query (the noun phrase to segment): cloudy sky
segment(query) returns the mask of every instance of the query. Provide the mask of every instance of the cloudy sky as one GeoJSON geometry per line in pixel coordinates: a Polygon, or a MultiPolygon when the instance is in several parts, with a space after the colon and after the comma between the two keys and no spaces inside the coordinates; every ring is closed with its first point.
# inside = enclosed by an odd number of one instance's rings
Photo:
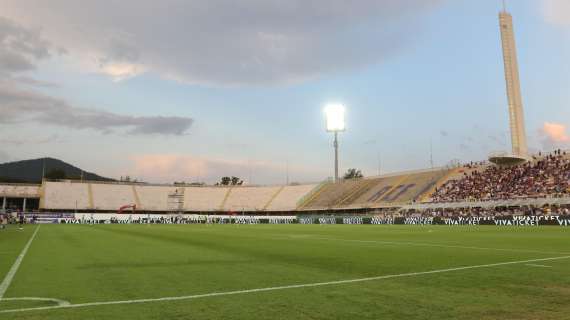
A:
{"type": "MultiPolygon", "coordinates": [[[[323,106],[332,101],[347,105],[347,131],[341,135],[341,168],[357,167],[367,175],[389,172],[430,167],[430,143],[436,167],[457,158],[464,161],[485,159],[489,152],[510,149],[507,128],[508,120],[497,14],[501,7],[500,0],[242,0],[124,0],[120,1],[32,0],[0,0],[0,162],[51,156],[112,178],[128,175],[151,182],[196,181],[216,182],[221,175],[237,175],[254,184],[285,183],[287,171],[291,181],[319,181],[332,174],[332,138],[324,131],[323,106]]],[[[570,13],[570,0],[510,0],[507,7],[514,17],[529,145],[534,151],[570,146],[570,13]]]]}

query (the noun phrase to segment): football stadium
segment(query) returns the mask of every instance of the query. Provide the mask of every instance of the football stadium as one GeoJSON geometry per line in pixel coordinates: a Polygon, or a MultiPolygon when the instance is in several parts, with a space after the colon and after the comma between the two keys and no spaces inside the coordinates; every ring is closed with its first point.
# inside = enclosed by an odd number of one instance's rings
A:
{"type": "MultiPolygon", "coordinates": [[[[315,182],[293,182],[279,183],[255,184],[233,176],[223,177],[219,183],[187,182],[164,183],[100,177],[51,158],[0,163],[0,319],[478,319],[570,319],[570,151],[564,144],[541,150],[529,147],[512,16],[504,3],[498,21],[503,70],[507,105],[499,112],[508,116],[508,142],[501,151],[490,152],[484,160],[452,161],[450,156],[441,167],[431,164],[418,169],[396,170],[364,176],[358,169],[349,169],[343,176],[343,135],[350,130],[346,116],[352,106],[336,103],[323,105],[324,131],[333,143],[328,146],[331,176],[315,182]]],[[[11,115],[7,103],[0,85],[0,114],[11,115]]],[[[94,115],[90,120],[119,121],[110,113],[94,115]]],[[[105,165],[105,155],[93,154],[95,164],[105,165]]],[[[126,121],[137,130],[150,130],[147,126],[136,127],[137,117],[126,121]]],[[[76,117],[77,126],[92,126],[76,117]]],[[[380,1],[382,9],[396,2],[380,1]]],[[[102,136],[111,135],[111,127],[105,127],[102,136]]],[[[97,145],[83,141],[86,150],[97,145]]],[[[117,55],[131,55],[125,47],[117,55]]],[[[17,110],[32,110],[22,103],[17,110]]],[[[17,142],[32,149],[32,142],[17,142]]],[[[73,153],[88,152],[74,148],[73,153]]]]}

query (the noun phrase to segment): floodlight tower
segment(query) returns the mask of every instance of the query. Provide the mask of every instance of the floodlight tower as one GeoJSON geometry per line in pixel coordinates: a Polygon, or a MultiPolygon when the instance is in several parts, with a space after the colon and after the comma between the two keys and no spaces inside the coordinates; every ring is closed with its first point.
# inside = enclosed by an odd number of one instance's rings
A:
{"type": "Polygon", "coordinates": [[[517,57],[515,39],[512,16],[506,10],[505,4],[503,1],[503,9],[499,14],[499,19],[503,57],[505,77],[509,116],[512,150],[512,154],[504,153],[491,154],[489,161],[501,165],[517,164],[528,160],[528,155],[524,117],[517,57]]]}
{"type": "Polygon", "coordinates": [[[338,143],[338,133],[345,131],[345,107],[340,104],[330,104],[325,107],[324,111],[326,118],[326,128],[327,132],[334,132],[334,142],[333,142],[335,158],[334,161],[334,183],[338,182],[339,178],[338,143]]]}

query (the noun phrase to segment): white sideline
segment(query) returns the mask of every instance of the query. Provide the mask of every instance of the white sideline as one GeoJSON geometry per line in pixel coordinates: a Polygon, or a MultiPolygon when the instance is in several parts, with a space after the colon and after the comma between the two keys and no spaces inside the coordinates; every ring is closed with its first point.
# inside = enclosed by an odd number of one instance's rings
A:
{"type": "Polygon", "coordinates": [[[547,268],[551,268],[552,266],[537,264],[526,264],[526,266],[536,267],[547,268]]]}
{"type": "Polygon", "coordinates": [[[4,295],[11,283],[15,275],[19,268],[21,263],[37,233],[40,228],[39,224],[20,254],[15,261],[11,268],[6,275],[4,279],[0,285],[0,299],[2,299],[4,295]]]}
{"type": "Polygon", "coordinates": [[[16,298],[2,298],[1,297],[0,302],[5,301],[48,301],[57,303],[59,305],[67,305],[71,304],[68,301],[59,299],[52,298],[32,297],[18,297],[16,298]]]}
{"type": "Polygon", "coordinates": [[[473,269],[486,268],[509,265],[530,263],[534,262],[560,260],[570,258],[570,256],[563,256],[561,257],[555,257],[524,260],[477,265],[457,267],[451,268],[427,271],[388,275],[353,279],[290,285],[273,287],[220,292],[182,296],[142,299],[94,302],[75,304],[27,308],[6,310],[0,310],[0,314],[5,313],[12,313],[30,311],[36,311],[56,309],[79,308],[86,307],[112,305],[135,304],[141,303],[156,302],[187,300],[211,297],[225,296],[262,292],[300,288],[317,287],[344,284],[373,281],[378,280],[408,277],[422,275],[433,274],[473,269]]]}
{"type": "Polygon", "coordinates": [[[343,239],[338,238],[318,237],[313,237],[309,239],[324,240],[329,240],[347,242],[371,243],[400,245],[419,246],[450,248],[482,250],[500,251],[509,252],[532,253],[549,254],[557,254],[566,255],[570,254],[570,252],[561,252],[545,251],[537,250],[519,249],[497,248],[483,247],[471,246],[451,245],[431,243],[407,242],[394,241],[372,240],[343,239]]]}

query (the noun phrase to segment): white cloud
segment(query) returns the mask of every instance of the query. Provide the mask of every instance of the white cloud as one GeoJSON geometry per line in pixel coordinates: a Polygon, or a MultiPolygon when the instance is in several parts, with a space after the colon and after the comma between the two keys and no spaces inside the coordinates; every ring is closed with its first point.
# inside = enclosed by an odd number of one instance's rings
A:
{"type": "Polygon", "coordinates": [[[41,37],[39,30],[26,28],[11,20],[0,16],[0,75],[4,77],[11,73],[31,70],[35,68],[35,61],[46,58],[51,55],[51,44],[41,37]]]}
{"type": "Polygon", "coordinates": [[[0,124],[4,124],[20,122],[32,122],[76,129],[91,129],[110,134],[113,130],[127,128],[129,134],[151,134],[182,135],[188,131],[193,122],[192,118],[155,116],[147,117],[142,117],[118,114],[101,110],[73,107],[63,100],[55,98],[30,90],[25,90],[15,86],[9,82],[0,81],[0,124]]]}
{"type": "Polygon", "coordinates": [[[546,150],[557,148],[567,148],[570,144],[570,137],[567,126],[563,124],[551,122],[545,122],[539,131],[539,135],[541,139],[542,148],[546,150]]]}
{"type": "Polygon", "coordinates": [[[213,85],[236,85],[293,83],[340,71],[358,68],[383,61],[408,44],[417,35],[422,16],[443,0],[252,0],[244,1],[226,0],[194,1],[167,0],[163,1],[147,0],[97,1],[54,0],[48,5],[39,6],[35,0],[2,0],[2,13],[16,20],[41,27],[50,40],[66,48],[72,58],[81,60],[80,64],[90,70],[107,74],[117,81],[151,71],[163,77],[190,83],[213,85]]]}
{"type": "Polygon", "coordinates": [[[56,134],[45,136],[26,137],[22,137],[21,134],[16,134],[18,135],[0,137],[0,144],[13,145],[21,145],[38,144],[42,144],[60,142],[64,141],[63,138],[56,134]]]}
{"type": "MultiPolygon", "coordinates": [[[[126,129],[128,134],[154,134],[177,135],[185,134],[193,123],[193,119],[184,117],[144,116],[144,117],[118,114],[111,112],[94,109],[78,108],[69,104],[65,100],[52,97],[39,92],[35,87],[54,87],[53,83],[38,80],[22,74],[35,69],[38,62],[52,56],[53,47],[50,42],[46,41],[40,31],[24,26],[6,18],[0,17],[0,124],[5,124],[19,122],[33,122],[70,128],[81,129],[85,128],[107,133],[117,129],[126,129]]],[[[131,76],[139,70],[135,67],[125,64],[107,63],[104,58],[101,62],[116,79],[131,76]]],[[[113,53],[118,57],[126,57],[133,56],[126,48],[113,53]]]]}
{"type": "MultiPolygon", "coordinates": [[[[238,176],[247,183],[250,175],[254,183],[258,181],[270,182],[281,184],[285,183],[285,164],[265,161],[230,160],[199,157],[182,154],[139,154],[129,157],[133,164],[129,168],[130,172],[125,172],[133,177],[140,178],[145,181],[171,183],[175,181],[202,181],[213,183],[220,180],[221,176],[238,176]]],[[[320,168],[313,168],[301,167],[292,165],[288,168],[293,182],[297,177],[302,177],[302,182],[309,180],[317,181],[327,174],[320,168]]]]}
{"type": "Polygon", "coordinates": [[[101,65],[101,71],[108,75],[115,81],[120,81],[137,76],[138,75],[144,73],[145,68],[141,65],[126,63],[110,63],[101,65]]]}

